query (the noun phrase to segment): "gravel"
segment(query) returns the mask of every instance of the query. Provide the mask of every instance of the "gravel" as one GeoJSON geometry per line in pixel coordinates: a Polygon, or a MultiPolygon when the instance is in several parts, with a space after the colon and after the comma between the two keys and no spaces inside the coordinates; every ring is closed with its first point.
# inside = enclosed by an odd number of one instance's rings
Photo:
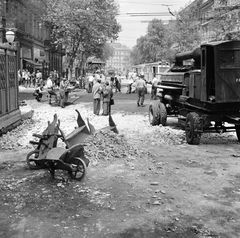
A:
{"type": "MultiPolygon", "coordinates": [[[[33,146],[29,144],[29,140],[33,140],[32,134],[35,133],[41,134],[47,126],[48,121],[53,121],[53,115],[56,113],[60,122],[60,127],[66,135],[72,132],[77,126],[77,114],[74,109],[78,109],[82,117],[85,121],[89,118],[90,123],[98,130],[104,127],[108,126],[108,117],[102,116],[95,116],[92,112],[92,103],[73,105],[63,108],[51,106],[47,104],[38,104],[34,101],[30,100],[25,102],[34,109],[34,113],[32,118],[24,121],[20,126],[9,132],[1,136],[0,139],[1,150],[10,150],[33,149],[33,146]]],[[[127,150],[131,150],[129,146],[137,146],[147,142],[154,146],[171,145],[186,145],[185,136],[185,132],[177,124],[176,118],[168,118],[168,126],[164,127],[160,126],[150,126],[147,115],[135,114],[127,114],[124,112],[121,112],[112,114],[112,117],[116,125],[120,135],[104,134],[100,134],[94,137],[90,136],[87,141],[95,140],[99,144],[106,137],[114,137],[122,142],[124,141],[124,144],[127,150]]],[[[216,134],[203,134],[201,142],[208,144],[209,143],[236,143],[237,139],[235,133],[225,133],[220,135],[216,134]]],[[[122,143],[115,143],[113,139],[111,144],[119,147],[122,143]]],[[[65,146],[60,141],[58,146],[65,146]]],[[[105,141],[105,146],[107,146],[107,141],[105,141]]]]}

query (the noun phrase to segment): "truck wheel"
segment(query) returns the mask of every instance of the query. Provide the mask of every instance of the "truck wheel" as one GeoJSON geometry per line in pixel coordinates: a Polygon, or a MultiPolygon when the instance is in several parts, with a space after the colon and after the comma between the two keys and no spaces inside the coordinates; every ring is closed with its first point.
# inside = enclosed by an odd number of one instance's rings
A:
{"type": "Polygon", "coordinates": [[[186,139],[188,144],[198,145],[200,143],[201,133],[196,131],[200,129],[200,119],[198,114],[194,112],[192,112],[187,114],[185,128],[186,135],[186,139]]]}
{"type": "Polygon", "coordinates": [[[159,106],[160,110],[160,124],[162,124],[162,126],[166,126],[167,118],[167,112],[166,108],[164,104],[160,102],[159,106]]]}
{"type": "Polygon", "coordinates": [[[160,101],[155,100],[151,102],[149,106],[149,121],[152,126],[159,125],[160,123],[160,101]]]}
{"type": "Polygon", "coordinates": [[[239,142],[240,142],[240,125],[235,125],[236,130],[236,134],[239,142]]]}

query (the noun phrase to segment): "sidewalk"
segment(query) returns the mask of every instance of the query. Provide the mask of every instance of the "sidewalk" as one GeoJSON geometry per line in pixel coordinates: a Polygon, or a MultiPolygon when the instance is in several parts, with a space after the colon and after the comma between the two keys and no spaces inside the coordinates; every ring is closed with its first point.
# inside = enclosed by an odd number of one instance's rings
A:
{"type": "Polygon", "coordinates": [[[35,88],[31,87],[27,87],[27,88],[21,85],[19,87],[19,92],[26,92],[33,93],[35,90],[35,88]]]}

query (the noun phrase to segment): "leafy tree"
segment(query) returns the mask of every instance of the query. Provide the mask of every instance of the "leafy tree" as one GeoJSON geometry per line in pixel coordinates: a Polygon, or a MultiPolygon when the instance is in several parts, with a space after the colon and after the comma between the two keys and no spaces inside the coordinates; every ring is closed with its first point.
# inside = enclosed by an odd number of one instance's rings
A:
{"type": "Polygon", "coordinates": [[[162,21],[157,19],[153,19],[149,24],[147,29],[147,33],[145,36],[141,36],[137,41],[136,45],[133,49],[131,53],[131,56],[133,64],[138,64],[158,61],[165,60],[169,61],[172,57],[172,52],[171,48],[172,42],[172,37],[170,33],[168,28],[164,25],[162,21]]]}
{"type": "Polygon", "coordinates": [[[114,52],[114,48],[108,43],[106,43],[103,48],[103,53],[101,58],[103,61],[107,61],[109,58],[113,56],[114,52]]]}
{"type": "Polygon", "coordinates": [[[74,61],[79,53],[81,53],[82,59],[80,67],[83,67],[85,61],[88,57],[93,56],[101,58],[104,52],[104,46],[108,40],[116,40],[121,29],[120,25],[117,22],[116,17],[118,13],[118,7],[113,0],[48,0],[47,11],[43,19],[47,21],[54,26],[52,32],[52,36],[56,45],[65,45],[68,58],[68,64],[71,78],[74,61]]]}
{"type": "Polygon", "coordinates": [[[179,52],[181,52],[196,49],[194,48],[198,47],[201,42],[201,37],[199,28],[200,20],[199,22],[200,12],[200,8],[202,4],[202,0],[198,1],[197,1],[193,4],[191,4],[183,10],[178,13],[176,20],[176,25],[172,30],[171,28],[171,33],[173,37],[174,42],[178,44],[178,48],[179,52]]]}

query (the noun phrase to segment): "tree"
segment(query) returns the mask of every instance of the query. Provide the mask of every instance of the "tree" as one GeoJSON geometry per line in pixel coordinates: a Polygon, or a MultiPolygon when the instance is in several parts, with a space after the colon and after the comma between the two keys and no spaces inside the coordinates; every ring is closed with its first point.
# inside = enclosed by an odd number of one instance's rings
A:
{"type": "Polygon", "coordinates": [[[138,64],[158,61],[165,60],[169,61],[172,56],[171,52],[172,38],[168,30],[161,20],[155,19],[153,19],[149,24],[147,29],[147,33],[145,36],[141,36],[137,41],[137,42],[136,46],[132,49],[131,56],[133,64],[138,64]]]}
{"type": "Polygon", "coordinates": [[[74,62],[78,54],[82,54],[82,59],[80,67],[82,68],[87,58],[91,56],[102,57],[103,55],[105,43],[109,40],[116,40],[121,29],[120,25],[117,22],[116,17],[118,13],[118,7],[113,0],[48,0],[47,8],[47,12],[44,16],[43,19],[53,25],[52,36],[56,45],[60,45],[62,44],[66,46],[70,76],[71,78],[74,62]]]}
{"type": "Polygon", "coordinates": [[[188,6],[177,14],[176,23],[175,27],[170,31],[174,39],[174,42],[178,44],[178,50],[181,52],[195,49],[196,48],[200,45],[201,41],[200,28],[200,18],[200,8],[203,2],[202,0],[199,0],[188,6]]]}
{"type": "Polygon", "coordinates": [[[107,61],[109,58],[113,56],[114,52],[114,48],[108,43],[106,43],[103,48],[103,53],[101,58],[103,61],[107,61]]]}

